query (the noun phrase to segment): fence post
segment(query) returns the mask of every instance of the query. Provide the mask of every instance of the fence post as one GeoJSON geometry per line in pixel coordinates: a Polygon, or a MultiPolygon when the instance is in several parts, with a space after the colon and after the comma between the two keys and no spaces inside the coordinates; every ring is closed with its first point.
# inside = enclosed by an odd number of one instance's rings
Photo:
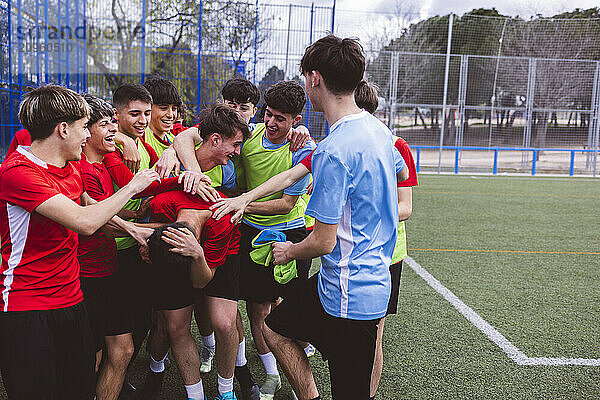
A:
{"type": "MultiPolygon", "coordinates": [[[[599,96],[598,89],[599,91],[600,69],[600,62],[596,62],[596,66],[593,83],[592,94],[590,108],[592,112],[590,116],[590,121],[588,125],[588,140],[587,145],[588,149],[593,148],[595,131],[595,127],[598,123],[598,110],[599,96]]],[[[586,170],[590,168],[592,154],[588,152],[586,154],[586,170]]]]}
{"type": "Polygon", "coordinates": [[[147,0],[142,0],[142,18],[143,30],[144,34],[142,35],[141,46],[141,51],[140,74],[140,79],[142,85],[145,79],[145,44],[146,28],[147,6],[147,0]]]}
{"type": "MultiPolygon", "coordinates": [[[[523,147],[531,147],[531,140],[533,117],[533,101],[535,90],[536,68],[536,60],[533,58],[529,58],[528,77],[527,93],[526,102],[526,114],[525,127],[523,141],[523,147]]],[[[522,155],[522,164],[528,163],[528,152],[524,152],[522,155]]]]}
{"type": "Polygon", "coordinates": [[[575,154],[575,150],[571,151],[570,164],[569,172],[569,176],[573,176],[574,174],[574,166],[575,154]]]}
{"type": "Polygon", "coordinates": [[[336,4],[336,0],[333,0],[332,12],[331,25],[331,33],[334,34],[335,34],[335,16],[336,4]]]}
{"type": "Polygon", "coordinates": [[[531,174],[532,176],[535,175],[536,171],[536,166],[537,154],[538,150],[533,150],[533,154],[532,167],[531,174]]]}
{"type": "Polygon", "coordinates": [[[455,174],[458,174],[459,172],[459,155],[460,153],[459,148],[457,145],[455,152],[455,166],[454,170],[455,174]]]}
{"type": "Polygon", "coordinates": [[[420,161],[421,151],[421,147],[417,147],[417,159],[416,168],[416,172],[420,172],[420,161]]]}
{"type": "Polygon", "coordinates": [[[309,45],[312,44],[313,40],[313,29],[314,11],[314,2],[312,2],[311,5],[310,17],[309,34],[309,45]]]}
{"type": "MultiPolygon", "coordinates": [[[[15,132],[13,125],[14,125],[13,95],[13,82],[12,59],[12,1],[8,0],[7,5],[7,11],[8,21],[7,25],[8,33],[8,79],[9,83],[8,90],[9,121],[9,144],[12,139],[15,132]]],[[[2,155],[4,158],[5,154],[2,155]]]]}
{"type": "Polygon", "coordinates": [[[597,164],[598,148],[600,137],[600,72],[598,72],[598,63],[597,66],[596,87],[595,99],[596,103],[594,113],[594,127],[592,149],[593,147],[592,163],[593,161],[593,175],[595,178],[597,171],[597,164]]]}
{"type": "Polygon", "coordinates": [[[255,29],[254,36],[254,58],[253,79],[253,83],[256,84],[256,78],[257,58],[258,36],[258,26],[259,4],[259,0],[256,0],[255,5],[255,12],[254,31],[255,29]]]}
{"type": "Polygon", "coordinates": [[[449,71],[450,57],[452,36],[453,18],[452,12],[449,17],[449,19],[446,59],[445,70],[444,89],[443,96],[442,117],[440,137],[440,143],[438,163],[438,174],[441,173],[441,166],[443,147],[443,143],[445,126],[447,99],[448,81],[449,71]]]}
{"type": "Polygon", "coordinates": [[[201,93],[202,73],[202,66],[203,62],[202,55],[202,45],[203,13],[203,0],[199,1],[199,22],[198,27],[199,31],[198,36],[198,44],[197,67],[197,81],[196,108],[197,106],[196,114],[198,115],[200,111],[201,102],[201,98],[202,92],[201,93]]]}
{"type": "Polygon", "coordinates": [[[493,170],[493,175],[496,175],[498,170],[498,149],[495,149],[494,152],[493,170]]]}
{"type": "Polygon", "coordinates": [[[391,57],[390,62],[391,62],[390,69],[390,85],[389,98],[390,110],[388,124],[389,129],[394,133],[394,120],[395,114],[394,109],[397,102],[398,79],[399,69],[399,52],[394,52],[389,56],[391,57]]]}
{"type": "Polygon", "coordinates": [[[288,15],[288,25],[287,29],[286,48],[285,63],[284,74],[286,78],[288,75],[288,68],[289,54],[290,36],[291,24],[291,20],[292,8],[293,6],[290,2],[289,6],[288,15]]]}

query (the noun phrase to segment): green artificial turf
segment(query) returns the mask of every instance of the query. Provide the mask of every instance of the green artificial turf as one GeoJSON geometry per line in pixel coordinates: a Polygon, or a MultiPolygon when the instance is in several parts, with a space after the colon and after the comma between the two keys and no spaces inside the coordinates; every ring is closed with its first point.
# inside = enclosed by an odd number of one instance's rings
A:
{"type": "MultiPolygon", "coordinates": [[[[599,252],[600,180],[580,178],[547,178],[420,175],[420,184],[413,192],[413,215],[407,223],[409,255],[438,280],[529,357],[559,357],[600,359],[600,285],[600,254],[568,254],[599,252]],[[443,249],[476,251],[439,251],[443,249]]],[[[405,264],[402,274],[398,314],[387,318],[384,339],[384,369],[377,399],[600,399],[600,366],[519,366],[405,264]]],[[[318,387],[324,400],[330,398],[328,368],[318,353],[311,361],[318,387]]],[[[249,365],[259,384],[264,378],[264,370],[253,345],[242,303],[249,365]]],[[[164,387],[167,399],[185,399],[185,393],[175,364],[168,371],[164,387]]],[[[143,352],[133,364],[131,380],[136,384],[140,383],[147,368],[147,355],[143,352]]],[[[204,385],[209,398],[216,396],[216,371],[204,376],[204,385]]],[[[275,399],[290,399],[290,388],[286,381],[275,399]]],[[[319,267],[317,260],[313,265],[313,272],[319,267]]],[[[7,398],[0,390],[0,399],[7,398]]],[[[353,348],[348,348],[350,360],[353,348]]]]}

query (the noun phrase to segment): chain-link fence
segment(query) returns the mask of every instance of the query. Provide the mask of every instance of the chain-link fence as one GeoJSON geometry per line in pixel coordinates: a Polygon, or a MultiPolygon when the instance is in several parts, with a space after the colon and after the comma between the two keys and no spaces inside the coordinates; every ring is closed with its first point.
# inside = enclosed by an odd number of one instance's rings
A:
{"type": "Polygon", "coordinates": [[[599,101],[600,41],[596,35],[600,32],[600,22],[596,20],[539,19],[528,21],[513,19],[466,15],[460,18],[453,16],[438,17],[411,24],[395,39],[378,51],[371,51],[367,71],[367,79],[378,84],[380,97],[379,117],[414,147],[420,147],[420,170],[497,173],[506,172],[595,174],[599,135],[599,101]]]}
{"type": "MultiPolygon", "coordinates": [[[[399,9],[387,14],[336,9],[332,6],[215,0],[151,1],[117,0],[113,1],[35,0],[31,2],[0,0],[0,106],[0,157],[19,125],[16,113],[22,93],[27,87],[51,81],[109,99],[114,89],[124,82],[141,82],[155,74],[174,80],[193,117],[201,108],[218,100],[223,82],[238,73],[256,83],[262,92],[281,79],[303,80],[298,71],[299,61],[307,45],[331,31],[341,36],[359,36],[368,56],[366,78],[379,86],[380,105],[377,115],[419,152],[420,170],[497,173],[516,172],[595,174],[599,138],[600,90],[600,20],[579,18],[576,12],[559,20],[537,17],[528,20],[495,16],[493,10],[476,10],[461,17],[450,15],[423,19],[399,9]]],[[[318,140],[328,133],[327,122],[307,104],[303,121],[318,140]]]]}

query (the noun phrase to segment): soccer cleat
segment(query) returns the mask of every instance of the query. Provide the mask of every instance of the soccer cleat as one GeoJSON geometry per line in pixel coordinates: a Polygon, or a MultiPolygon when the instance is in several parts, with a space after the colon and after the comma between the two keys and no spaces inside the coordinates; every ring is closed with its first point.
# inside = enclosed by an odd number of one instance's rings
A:
{"type": "Polygon", "coordinates": [[[207,348],[203,347],[202,346],[201,355],[201,361],[200,372],[203,373],[209,373],[212,369],[212,363],[214,356],[214,352],[207,348]]]}
{"type": "Polygon", "coordinates": [[[148,370],[144,384],[142,388],[135,392],[139,395],[136,397],[140,400],[162,400],[163,398],[161,391],[162,383],[164,378],[165,372],[156,373],[148,370]]]}
{"type": "Polygon", "coordinates": [[[307,357],[311,357],[315,355],[316,351],[316,349],[313,345],[309,343],[304,349],[304,351],[307,357]]]}
{"type": "Polygon", "coordinates": [[[135,399],[136,389],[129,381],[125,381],[123,384],[121,391],[119,395],[118,400],[131,400],[135,399]]]}
{"type": "Polygon", "coordinates": [[[252,384],[254,385],[247,387],[241,387],[241,400],[260,400],[261,398],[261,392],[259,386],[255,383],[252,384]]]}
{"type": "Polygon", "coordinates": [[[266,380],[260,388],[261,395],[260,400],[272,400],[276,392],[281,389],[282,385],[281,383],[281,379],[279,375],[275,375],[267,374],[266,380]]]}
{"type": "Polygon", "coordinates": [[[235,395],[234,391],[230,391],[219,395],[213,400],[237,400],[237,398],[235,395]]]}

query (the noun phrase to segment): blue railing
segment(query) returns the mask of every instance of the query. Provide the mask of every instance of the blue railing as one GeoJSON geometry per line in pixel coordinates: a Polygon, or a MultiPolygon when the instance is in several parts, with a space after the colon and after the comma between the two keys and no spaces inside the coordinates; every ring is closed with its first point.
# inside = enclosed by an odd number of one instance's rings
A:
{"type": "MultiPolygon", "coordinates": [[[[535,175],[536,171],[537,157],[539,152],[570,152],[569,172],[569,176],[573,176],[575,169],[575,153],[598,153],[600,150],[586,149],[567,149],[545,148],[506,147],[487,147],[465,146],[443,146],[442,150],[455,150],[454,174],[458,174],[459,170],[460,152],[464,150],[494,151],[492,174],[495,175],[498,173],[498,156],[500,151],[532,152],[532,158],[531,175],[535,175]]],[[[439,150],[440,146],[430,145],[414,145],[410,147],[416,151],[416,170],[420,173],[421,149],[430,149],[439,150]]]]}

